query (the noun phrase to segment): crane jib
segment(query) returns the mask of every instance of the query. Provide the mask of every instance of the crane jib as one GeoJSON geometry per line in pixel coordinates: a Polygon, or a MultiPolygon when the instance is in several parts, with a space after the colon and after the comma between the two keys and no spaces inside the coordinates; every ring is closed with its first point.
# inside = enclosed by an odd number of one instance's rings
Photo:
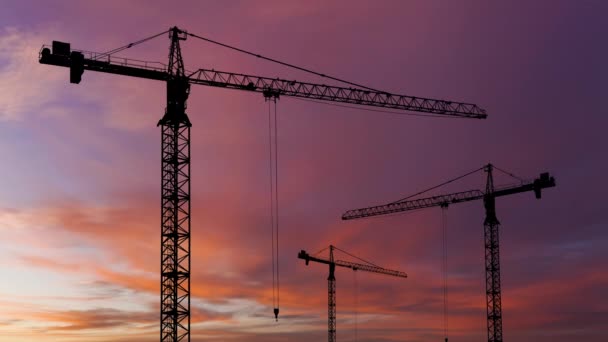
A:
{"type": "Polygon", "coordinates": [[[523,192],[534,191],[536,198],[540,198],[542,189],[556,186],[555,179],[547,173],[542,173],[539,177],[533,181],[514,186],[507,187],[496,190],[491,193],[485,193],[479,190],[473,190],[424,198],[403,201],[357,209],[347,211],[342,215],[342,219],[346,220],[383,215],[440,206],[447,206],[451,204],[480,200],[487,196],[500,197],[523,192]]]}
{"type": "MultiPolygon", "coordinates": [[[[190,83],[202,85],[263,93],[267,97],[271,96],[276,98],[280,95],[364,106],[377,107],[389,109],[425,113],[431,115],[442,115],[455,117],[485,119],[487,115],[485,110],[474,104],[395,94],[365,89],[341,87],[250,75],[218,71],[211,69],[198,69],[187,76],[190,83]]],[[[51,48],[43,46],[39,58],[40,63],[71,68],[71,83],[79,83],[83,71],[88,70],[162,81],[172,78],[167,71],[167,66],[162,63],[115,57],[108,54],[78,50],[70,50],[70,44],[55,41],[51,48]]]]}

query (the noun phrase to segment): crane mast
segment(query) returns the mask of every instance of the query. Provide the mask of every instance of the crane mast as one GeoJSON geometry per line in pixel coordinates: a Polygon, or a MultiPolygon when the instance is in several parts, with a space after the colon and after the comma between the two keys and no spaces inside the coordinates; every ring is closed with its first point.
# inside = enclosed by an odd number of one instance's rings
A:
{"type": "Polygon", "coordinates": [[[160,341],[190,341],[190,223],[191,202],[190,197],[190,130],[191,124],[186,113],[186,102],[189,94],[190,84],[184,74],[184,66],[179,41],[187,39],[180,30],[175,27],[171,30],[171,47],[169,57],[167,88],[167,107],[164,115],[157,125],[161,127],[161,239],[161,324],[160,341]]]}
{"type": "Polygon", "coordinates": [[[336,266],[349,268],[355,271],[359,270],[363,271],[388,275],[403,278],[407,278],[407,274],[403,272],[394,270],[387,269],[374,265],[369,265],[339,260],[334,260],[334,252],[335,246],[331,245],[329,247],[329,259],[324,259],[315,257],[308,254],[305,250],[301,250],[298,255],[298,258],[305,260],[305,264],[308,265],[310,261],[318,263],[329,265],[328,286],[328,342],[336,342],[336,283],[335,272],[336,266]]]}
{"type": "Polygon", "coordinates": [[[487,173],[486,189],[484,198],[483,198],[486,216],[484,220],[484,238],[486,290],[487,331],[489,342],[503,342],[502,325],[501,283],[500,278],[500,262],[499,233],[500,223],[496,215],[495,201],[496,197],[494,196],[493,165],[489,163],[485,169],[487,173]]]}
{"type": "Polygon", "coordinates": [[[502,325],[502,311],[501,296],[499,235],[500,223],[497,217],[495,204],[496,198],[524,192],[533,191],[537,199],[541,199],[541,190],[547,188],[555,186],[555,179],[547,173],[542,173],[537,179],[517,185],[495,189],[493,175],[494,166],[488,163],[483,169],[487,174],[485,192],[478,190],[472,190],[417,199],[398,201],[382,205],[350,210],[341,215],[343,220],[347,220],[384,215],[439,206],[446,207],[451,204],[459,203],[477,200],[483,200],[485,210],[484,229],[484,240],[486,287],[487,331],[489,342],[503,342],[502,325]]]}
{"type": "MultiPolygon", "coordinates": [[[[267,98],[294,97],[403,111],[410,111],[440,116],[485,119],[487,115],[485,110],[474,104],[395,94],[365,88],[349,88],[274,78],[203,69],[188,72],[185,68],[179,43],[189,37],[202,38],[173,26],[167,31],[111,51],[103,53],[72,49],[69,43],[53,41],[51,46],[43,46],[39,54],[39,63],[69,68],[70,74],[70,83],[80,84],[85,70],[166,82],[167,102],[165,112],[158,124],[161,128],[161,292],[160,331],[161,341],[190,341],[190,268],[191,264],[190,219],[191,206],[190,163],[190,133],[191,123],[186,112],[188,98],[191,84],[261,93],[267,98]],[[167,64],[115,57],[115,51],[123,50],[169,32],[171,42],[167,64]]],[[[336,261],[335,265],[346,266],[336,261]]]]}

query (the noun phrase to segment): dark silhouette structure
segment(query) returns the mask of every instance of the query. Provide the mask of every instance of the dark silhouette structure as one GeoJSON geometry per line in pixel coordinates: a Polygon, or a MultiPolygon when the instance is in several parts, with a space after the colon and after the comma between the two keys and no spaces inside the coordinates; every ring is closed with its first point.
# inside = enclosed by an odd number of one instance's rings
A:
{"type": "MultiPolygon", "coordinates": [[[[486,118],[486,111],[472,104],[393,94],[377,90],[272,59],[202,37],[174,27],[161,33],[104,53],[99,53],[80,50],[72,50],[69,43],[54,41],[51,47],[43,46],[39,56],[39,63],[70,68],[70,83],[80,83],[85,70],[135,77],[166,82],[167,102],[165,113],[157,125],[161,127],[162,162],[161,197],[161,341],[190,341],[190,208],[190,121],[186,113],[186,104],[191,84],[201,85],[261,93],[267,98],[276,100],[281,96],[287,96],[397,110],[420,112],[424,114],[468,118],[486,118]],[[186,73],[179,43],[188,37],[192,37],[273,62],[354,86],[349,88],[310,83],[202,69],[186,73]],[[171,40],[168,65],[152,62],[114,57],[116,53],[168,33],[171,40]]],[[[278,307],[273,311],[278,315],[278,307]]]]}
{"type": "Polygon", "coordinates": [[[348,220],[389,214],[432,207],[446,207],[451,204],[479,200],[483,200],[486,214],[484,223],[485,259],[486,283],[487,325],[488,342],[503,342],[502,323],[501,289],[500,280],[499,245],[499,233],[500,223],[497,218],[495,204],[496,198],[524,192],[533,191],[537,199],[541,199],[541,190],[556,185],[554,178],[549,176],[549,173],[541,173],[540,177],[530,182],[523,182],[519,185],[495,189],[493,178],[493,164],[482,167],[487,174],[485,193],[479,190],[473,190],[418,199],[404,200],[382,205],[347,211],[342,217],[343,220],[348,220]]]}
{"type": "Polygon", "coordinates": [[[362,264],[339,260],[334,260],[334,249],[338,249],[334,246],[330,244],[329,249],[329,259],[325,259],[319,258],[309,255],[306,251],[302,250],[298,253],[298,258],[305,260],[307,266],[310,261],[329,265],[328,288],[328,342],[336,342],[336,285],[335,270],[336,266],[349,268],[355,271],[359,270],[363,271],[383,274],[398,277],[407,278],[407,273],[383,268],[370,263],[366,264],[362,264]]]}

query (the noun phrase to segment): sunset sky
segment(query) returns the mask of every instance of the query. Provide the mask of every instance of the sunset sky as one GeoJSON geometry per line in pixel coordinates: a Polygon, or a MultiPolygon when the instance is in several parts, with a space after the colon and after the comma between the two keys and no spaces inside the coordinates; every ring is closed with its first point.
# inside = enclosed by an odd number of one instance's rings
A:
{"type": "MultiPolygon", "coordinates": [[[[160,272],[160,133],[156,125],[165,108],[165,83],[86,71],[80,85],[70,84],[68,69],[38,64],[39,48],[56,40],[70,42],[73,48],[103,52],[177,26],[187,31],[293,64],[394,93],[476,103],[489,112],[486,120],[406,116],[339,107],[282,97],[277,104],[279,119],[279,159],[281,315],[276,323],[272,313],[272,279],[268,165],[268,107],[261,94],[194,86],[187,105],[192,126],[192,341],[295,341],[324,341],[327,337],[327,267],[297,260],[298,250],[314,252],[332,244],[379,265],[409,273],[408,280],[342,269],[337,270],[337,334],[339,341],[443,341],[441,210],[437,208],[364,220],[340,221],[343,211],[393,201],[490,163],[529,179],[546,170],[556,177],[557,187],[545,190],[541,201],[529,193],[499,198],[504,339],[510,342],[608,341],[608,248],[606,128],[608,121],[605,99],[608,92],[608,2],[602,1],[275,1],[0,1],[0,12],[0,282],[0,342],[145,342],[158,340],[160,272]]],[[[448,210],[449,342],[486,340],[482,202],[453,205],[448,210]]],[[[190,38],[181,44],[187,69],[203,68],[329,84],[330,81],[190,38]]],[[[124,52],[122,56],[167,63],[169,39],[163,36],[124,52]]],[[[484,188],[483,172],[435,193],[484,188]]],[[[514,181],[497,174],[498,185],[514,181]]]]}

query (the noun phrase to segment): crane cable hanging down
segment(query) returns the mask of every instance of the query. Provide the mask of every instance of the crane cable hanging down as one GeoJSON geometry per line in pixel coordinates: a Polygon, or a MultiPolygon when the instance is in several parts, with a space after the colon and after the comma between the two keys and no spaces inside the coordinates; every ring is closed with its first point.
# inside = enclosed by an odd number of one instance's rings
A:
{"type": "Polygon", "coordinates": [[[354,341],[357,342],[358,340],[358,301],[359,303],[358,296],[358,284],[357,273],[356,269],[353,269],[354,285],[354,341]]]}
{"type": "Polygon", "coordinates": [[[447,260],[448,262],[447,253],[447,210],[448,208],[446,204],[445,206],[441,206],[442,215],[441,219],[442,239],[442,265],[443,287],[443,318],[445,342],[448,342],[448,281],[447,260]]]}
{"type": "Polygon", "coordinates": [[[273,311],[276,321],[278,321],[280,298],[279,292],[280,288],[279,273],[279,238],[278,234],[279,222],[279,209],[278,186],[278,129],[276,97],[269,96],[264,98],[268,103],[269,140],[269,160],[270,198],[272,249],[272,268],[273,306],[273,311]],[[274,104],[274,112],[273,110],[271,100],[274,104]]]}

